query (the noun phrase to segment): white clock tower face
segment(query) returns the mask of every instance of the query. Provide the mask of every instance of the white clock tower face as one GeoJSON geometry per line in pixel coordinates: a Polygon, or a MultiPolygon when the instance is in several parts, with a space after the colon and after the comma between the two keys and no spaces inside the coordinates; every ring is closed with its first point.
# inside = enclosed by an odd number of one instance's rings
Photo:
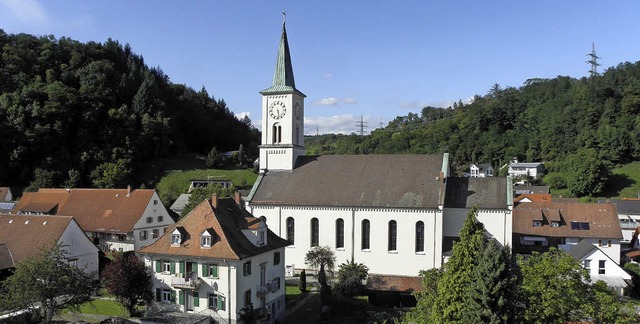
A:
{"type": "Polygon", "coordinates": [[[286,112],[286,105],[281,101],[275,101],[270,104],[269,109],[269,114],[272,118],[276,119],[280,119],[285,116],[286,112]]]}

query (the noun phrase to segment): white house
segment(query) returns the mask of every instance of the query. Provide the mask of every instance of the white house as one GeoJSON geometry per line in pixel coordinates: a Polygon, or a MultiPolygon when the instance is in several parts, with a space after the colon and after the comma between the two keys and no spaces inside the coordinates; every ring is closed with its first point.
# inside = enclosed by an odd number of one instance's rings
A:
{"type": "Polygon", "coordinates": [[[600,248],[587,240],[582,240],[577,244],[572,246],[568,251],[575,259],[579,261],[588,272],[592,282],[602,281],[612,288],[621,296],[624,294],[624,290],[632,279],[630,275],[614,260],[600,248]]]}
{"type": "Polygon", "coordinates": [[[393,291],[397,287],[391,284],[384,287],[384,283],[403,282],[401,294],[421,289],[420,280],[415,280],[421,270],[440,267],[444,259],[443,250],[445,236],[457,237],[466,213],[475,201],[484,205],[479,219],[487,222],[486,226],[502,244],[510,244],[512,194],[511,182],[503,178],[469,179],[461,183],[450,177],[449,154],[415,155],[306,156],[303,139],[304,129],[304,96],[295,85],[286,32],[283,27],[272,86],[262,92],[262,144],[260,148],[260,174],[247,199],[246,209],[257,217],[263,217],[276,234],[292,243],[286,250],[286,264],[297,269],[310,268],[305,263],[305,254],[314,246],[329,246],[334,250],[339,264],[347,260],[367,264],[371,276],[377,279],[376,289],[393,291]],[[451,208],[446,207],[449,190],[457,195],[451,202],[451,208]]]}
{"type": "MultiPolygon", "coordinates": [[[[630,243],[632,239],[637,227],[640,226],[640,200],[634,199],[626,199],[622,200],[618,199],[609,199],[605,200],[599,200],[598,203],[605,204],[615,204],[623,236],[623,243],[630,243]]],[[[637,248],[640,246],[633,246],[637,248]]]]}
{"type": "Polygon", "coordinates": [[[542,176],[545,170],[543,163],[539,162],[524,163],[520,163],[516,160],[509,164],[508,175],[515,177],[529,176],[534,178],[538,178],[542,176]]]}
{"type": "Polygon", "coordinates": [[[146,264],[154,272],[153,287],[155,295],[155,303],[163,309],[208,316],[216,323],[237,323],[239,311],[251,304],[262,322],[271,323],[282,320],[285,304],[284,272],[285,248],[290,243],[274,234],[266,225],[263,219],[255,218],[239,206],[240,195],[236,195],[236,199],[219,199],[214,195],[211,200],[204,201],[172,227],[159,240],[139,250],[136,254],[144,258],[146,264]]]}
{"type": "Polygon", "coordinates": [[[155,191],[142,189],[133,190],[129,189],[41,189],[36,192],[25,193],[13,210],[12,214],[39,215],[58,215],[73,216],[80,226],[101,250],[130,251],[136,250],[157,240],[164,232],[166,228],[174,223],[155,191]]]}
{"type": "Polygon", "coordinates": [[[37,216],[0,214],[0,244],[2,248],[0,254],[0,271],[15,267],[15,263],[19,262],[25,258],[36,255],[44,249],[51,249],[56,244],[60,244],[66,253],[67,261],[82,270],[93,278],[98,280],[98,249],[86,236],[74,219],[68,216],[37,216]]]}
{"type": "Polygon", "coordinates": [[[491,164],[485,163],[487,164],[471,164],[470,169],[469,167],[469,172],[464,175],[467,177],[492,177],[493,175],[493,168],[491,164]]]}

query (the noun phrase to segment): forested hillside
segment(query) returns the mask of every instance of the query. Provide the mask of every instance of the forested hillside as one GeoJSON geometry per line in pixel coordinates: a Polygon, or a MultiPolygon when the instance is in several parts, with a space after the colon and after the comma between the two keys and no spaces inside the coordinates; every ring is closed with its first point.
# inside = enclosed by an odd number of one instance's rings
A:
{"type": "Polygon", "coordinates": [[[519,88],[502,88],[496,84],[483,96],[476,96],[471,104],[457,103],[448,109],[425,107],[419,115],[411,113],[406,116],[398,117],[382,129],[375,130],[368,136],[346,135],[329,135],[306,139],[307,154],[377,154],[400,153],[435,153],[450,152],[456,173],[461,173],[471,162],[490,163],[497,169],[515,157],[522,161],[543,161],[550,172],[545,178],[545,182],[557,189],[564,189],[576,196],[593,196],[601,193],[612,169],[617,165],[640,160],[640,62],[620,64],[598,76],[578,79],[562,76],[551,79],[529,79],[519,88]]]}
{"type": "Polygon", "coordinates": [[[214,145],[220,151],[237,150],[242,143],[249,156],[256,156],[259,134],[248,119],[238,120],[221,99],[216,99],[203,88],[199,92],[181,84],[175,84],[158,68],[150,68],[145,64],[142,56],[133,53],[129,45],[122,45],[110,39],[103,43],[90,42],[83,43],[66,38],[56,39],[52,36],[13,35],[0,31],[0,185],[23,186],[94,186],[105,187],[135,184],[135,177],[144,161],[181,153],[207,154],[214,145]]]}

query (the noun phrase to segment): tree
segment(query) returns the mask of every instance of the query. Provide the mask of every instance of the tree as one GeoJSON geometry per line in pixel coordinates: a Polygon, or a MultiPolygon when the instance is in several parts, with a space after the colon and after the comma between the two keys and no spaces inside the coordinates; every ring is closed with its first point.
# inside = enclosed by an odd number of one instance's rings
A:
{"type": "Polygon", "coordinates": [[[574,258],[564,251],[553,248],[549,252],[541,253],[534,252],[529,258],[519,258],[519,263],[522,275],[522,288],[523,300],[527,306],[524,311],[524,321],[530,323],[558,323],[582,321],[588,316],[590,304],[589,298],[591,297],[588,274],[574,258]]]}
{"type": "Polygon", "coordinates": [[[238,157],[237,155],[238,162],[238,166],[240,167],[244,167],[246,156],[243,144],[240,144],[238,151],[238,157]]]}
{"type": "Polygon", "coordinates": [[[307,288],[306,272],[305,269],[302,269],[300,275],[300,277],[299,288],[302,293],[306,292],[307,288]]]}
{"type": "Polygon", "coordinates": [[[306,253],[305,262],[314,268],[319,268],[318,275],[318,281],[320,284],[320,296],[323,304],[329,304],[331,300],[331,288],[328,283],[325,270],[333,271],[336,258],[334,252],[327,246],[322,247],[316,246],[306,253]]]}
{"type": "Polygon", "coordinates": [[[485,245],[472,272],[472,280],[468,292],[468,297],[463,314],[463,321],[469,323],[512,323],[517,322],[521,304],[518,300],[519,274],[515,259],[511,254],[509,246],[501,246],[494,240],[489,240],[485,245]]]}
{"type": "Polygon", "coordinates": [[[361,294],[364,290],[365,286],[364,283],[368,276],[368,267],[361,263],[356,263],[353,261],[347,261],[339,265],[339,269],[337,273],[337,277],[338,281],[336,285],[337,293],[345,297],[350,297],[361,294]]]}
{"type": "Polygon", "coordinates": [[[105,268],[103,272],[103,283],[108,292],[116,296],[117,300],[127,309],[130,315],[134,314],[136,305],[139,300],[149,302],[153,298],[151,277],[147,272],[144,262],[133,254],[129,253],[118,253],[115,257],[105,268]]]}
{"type": "Polygon", "coordinates": [[[105,189],[111,189],[125,186],[130,176],[131,172],[125,160],[119,159],[116,163],[106,162],[99,165],[91,174],[94,186],[105,189]]]}
{"type": "Polygon", "coordinates": [[[185,216],[198,205],[203,201],[210,198],[216,193],[216,196],[221,198],[232,197],[235,192],[235,186],[229,186],[228,188],[224,188],[218,185],[209,185],[204,188],[194,188],[190,195],[187,203],[184,207],[180,216],[183,217],[185,216]]]}
{"type": "Polygon", "coordinates": [[[207,156],[205,163],[207,167],[212,168],[217,168],[221,166],[223,161],[222,159],[222,155],[218,152],[217,148],[215,146],[211,148],[211,149],[207,156]]]}
{"type": "Polygon", "coordinates": [[[51,323],[54,315],[63,308],[76,306],[89,300],[92,292],[96,286],[93,279],[83,271],[70,264],[66,258],[67,253],[63,245],[57,244],[51,250],[43,249],[38,254],[19,261],[16,265],[14,274],[4,281],[0,288],[0,303],[2,309],[12,310],[29,308],[34,311],[39,311],[45,323],[51,323]]]}
{"type": "Polygon", "coordinates": [[[404,316],[404,322],[411,323],[428,323],[435,299],[438,294],[438,282],[442,276],[443,272],[442,268],[433,268],[428,270],[424,270],[419,273],[422,278],[422,286],[424,290],[422,292],[418,292],[414,294],[416,298],[417,302],[416,306],[404,316]]]}
{"type": "Polygon", "coordinates": [[[595,149],[591,148],[589,149],[580,149],[574,154],[569,155],[564,161],[563,166],[568,176],[568,187],[573,195],[580,196],[594,196],[602,192],[604,186],[610,175],[609,168],[609,163],[605,160],[601,159],[595,149]]]}
{"type": "Polygon", "coordinates": [[[438,294],[435,299],[430,317],[431,321],[438,323],[447,322],[461,322],[463,318],[463,309],[467,300],[468,291],[473,279],[473,271],[476,261],[480,257],[484,241],[484,236],[482,224],[476,222],[477,207],[473,207],[468,213],[460,233],[460,241],[454,244],[452,257],[449,260],[443,267],[443,274],[438,283],[438,294]]]}

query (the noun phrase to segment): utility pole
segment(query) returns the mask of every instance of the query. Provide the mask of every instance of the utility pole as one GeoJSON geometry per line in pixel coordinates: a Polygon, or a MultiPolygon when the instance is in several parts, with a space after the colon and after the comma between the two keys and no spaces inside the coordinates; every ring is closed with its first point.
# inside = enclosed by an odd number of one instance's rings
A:
{"type": "Polygon", "coordinates": [[[359,127],[360,131],[360,136],[363,136],[364,134],[364,128],[367,128],[367,121],[366,123],[363,119],[363,117],[361,114],[361,118],[360,120],[356,122],[356,126],[359,127]]]}
{"type": "Polygon", "coordinates": [[[597,67],[601,65],[596,61],[601,58],[600,57],[596,55],[595,47],[595,43],[592,43],[592,52],[585,55],[589,57],[589,60],[585,62],[591,66],[589,73],[590,73],[590,77],[598,76],[597,67]]]}

